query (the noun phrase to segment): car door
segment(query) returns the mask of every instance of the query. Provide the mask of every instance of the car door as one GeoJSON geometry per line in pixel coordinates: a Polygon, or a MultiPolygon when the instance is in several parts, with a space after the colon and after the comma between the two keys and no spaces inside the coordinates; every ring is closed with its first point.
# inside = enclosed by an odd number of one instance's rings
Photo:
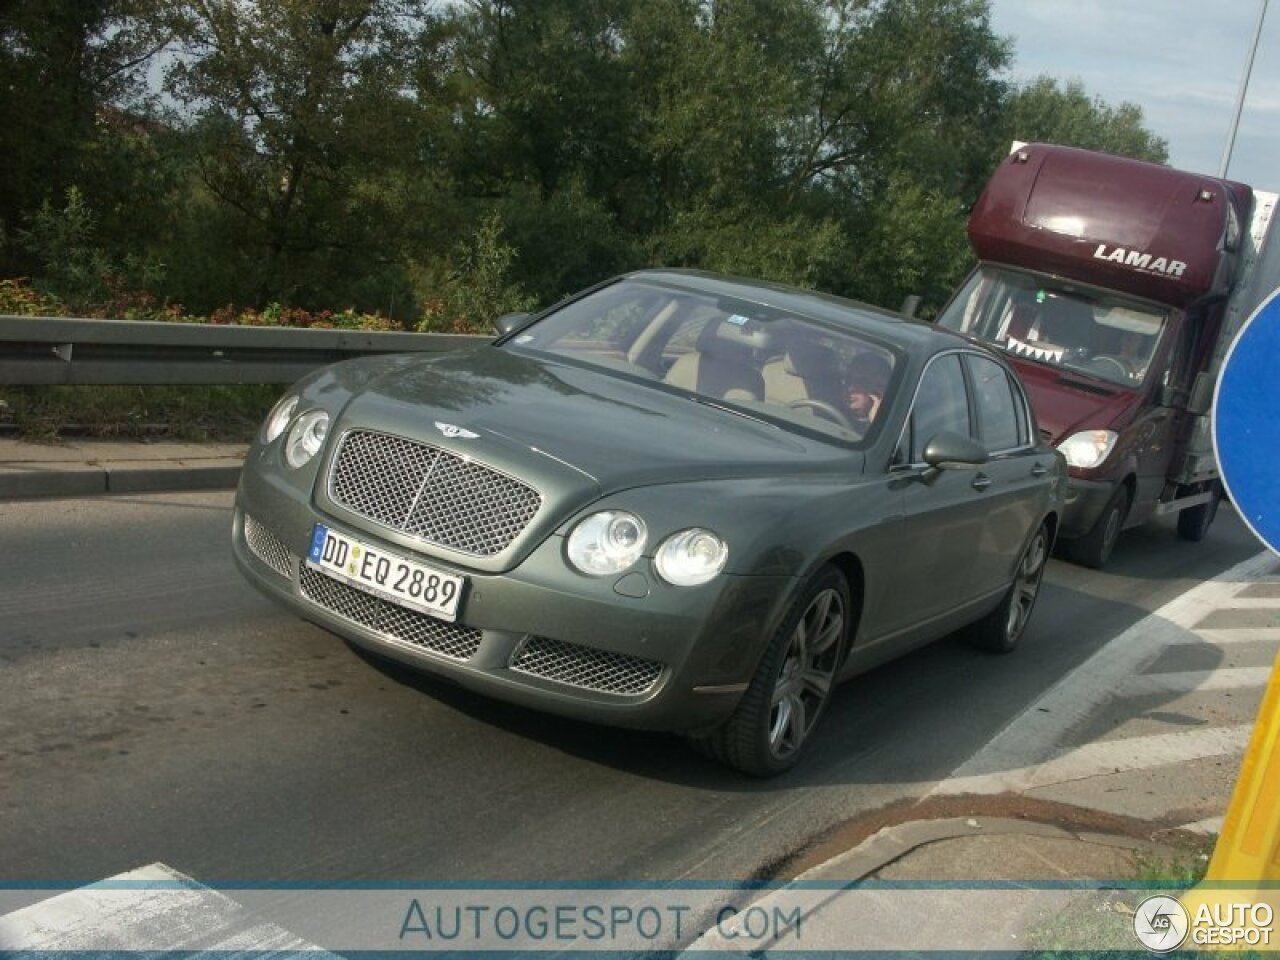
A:
{"type": "Polygon", "coordinates": [[[1012,572],[1035,525],[1039,523],[1043,494],[1052,483],[1052,453],[1038,452],[1031,431],[1031,421],[1024,394],[1004,366],[989,357],[972,352],[962,355],[971,397],[977,439],[987,451],[989,459],[971,478],[971,484],[980,489],[984,516],[982,532],[970,570],[969,592],[978,598],[1006,588],[1012,577],[1012,572]]]}
{"type": "Polygon", "coordinates": [[[937,619],[973,598],[972,568],[978,560],[986,527],[987,491],[989,485],[979,482],[985,475],[975,471],[954,469],[936,470],[925,465],[923,453],[928,441],[944,430],[971,437],[974,431],[966,380],[959,351],[935,356],[924,371],[891,470],[900,478],[898,484],[903,500],[904,522],[898,567],[899,578],[890,601],[892,632],[898,632],[937,619]]]}

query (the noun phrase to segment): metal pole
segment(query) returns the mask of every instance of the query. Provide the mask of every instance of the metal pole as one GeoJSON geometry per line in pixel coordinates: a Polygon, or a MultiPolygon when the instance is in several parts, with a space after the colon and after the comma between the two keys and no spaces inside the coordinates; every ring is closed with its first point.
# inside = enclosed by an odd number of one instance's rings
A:
{"type": "Polygon", "coordinates": [[[1261,0],[1261,6],[1255,31],[1238,92],[1231,125],[1219,172],[1219,177],[1226,178],[1242,113],[1254,61],[1261,36],[1269,0],[1261,0]]]}

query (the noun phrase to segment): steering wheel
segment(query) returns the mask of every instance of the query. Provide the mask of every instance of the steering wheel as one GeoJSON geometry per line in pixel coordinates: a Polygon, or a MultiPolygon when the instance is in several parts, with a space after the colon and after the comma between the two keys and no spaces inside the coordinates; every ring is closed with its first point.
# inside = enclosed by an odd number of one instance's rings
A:
{"type": "Polygon", "coordinates": [[[1099,355],[1090,359],[1087,366],[1097,369],[1099,373],[1107,373],[1109,368],[1113,368],[1123,379],[1131,380],[1136,378],[1136,372],[1132,366],[1122,358],[1110,355],[1099,355]]]}
{"type": "Polygon", "coordinates": [[[836,407],[823,401],[811,399],[797,399],[787,404],[789,408],[801,410],[810,410],[824,418],[852,431],[857,432],[857,428],[851,418],[836,407]]]}

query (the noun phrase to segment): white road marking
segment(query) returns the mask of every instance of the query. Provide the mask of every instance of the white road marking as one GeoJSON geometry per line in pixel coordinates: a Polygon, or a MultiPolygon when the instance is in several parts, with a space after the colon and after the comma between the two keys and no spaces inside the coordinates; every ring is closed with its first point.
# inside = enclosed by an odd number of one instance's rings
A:
{"type": "Polygon", "coordinates": [[[987,744],[931,791],[934,795],[967,792],[994,793],[1057,781],[1051,778],[1076,779],[1109,771],[1107,766],[1134,769],[1177,762],[1176,750],[1185,747],[1184,759],[1244,750],[1248,728],[1219,728],[1164,735],[1168,739],[1141,738],[1128,748],[1123,740],[1088,745],[1054,758],[1065,738],[1110,701],[1168,646],[1201,642],[1194,627],[1223,604],[1275,569],[1277,558],[1266,551],[1244,561],[1178,597],[1123,631],[1024,710],[987,744]]]}
{"type": "Polygon", "coordinates": [[[199,951],[306,952],[312,959],[333,956],[275,924],[260,922],[238,902],[158,862],[64,893],[0,916],[0,951],[199,951]]]}
{"type": "Polygon", "coordinates": [[[1258,687],[1265,687],[1268,683],[1272,672],[1270,667],[1256,668],[1221,668],[1216,670],[1173,672],[1138,675],[1125,680],[1118,691],[1119,696],[1139,696],[1157,694],[1176,694],[1203,691],[1258,687]]]}
{"type": "Polygon", "coordinates": [[[1194,634],[1190,634],[1174,642],[1184,645],[1192,645],[1205,644],[1213,646],[1222,646],[1246,643],[1265,643],[1280,646],[1280,628],[1223,628],[1198,628],[1194,634]]]}
{"type": "Polygon", "coordinates": [[[1023,792],[1027,790],[1095,777],[1174,764],[1190,760],[1244,753],[1253,725],[1228,726],[1089,743],[1039,764],[982,775],[953,777],[938,785],[934,792],[938,794],[1023,792]]]}

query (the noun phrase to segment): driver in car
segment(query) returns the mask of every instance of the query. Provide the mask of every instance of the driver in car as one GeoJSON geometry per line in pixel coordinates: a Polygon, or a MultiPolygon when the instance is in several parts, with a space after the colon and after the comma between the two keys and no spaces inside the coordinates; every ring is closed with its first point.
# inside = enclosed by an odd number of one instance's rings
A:
{"type": "Polygon", "coordinates": [[[862,353],[852,358],[845,372],[846,402],[854,425],[864,430],[873,423],[888,387],[892,369],[888,359],[876,353],[862,353]]]}

